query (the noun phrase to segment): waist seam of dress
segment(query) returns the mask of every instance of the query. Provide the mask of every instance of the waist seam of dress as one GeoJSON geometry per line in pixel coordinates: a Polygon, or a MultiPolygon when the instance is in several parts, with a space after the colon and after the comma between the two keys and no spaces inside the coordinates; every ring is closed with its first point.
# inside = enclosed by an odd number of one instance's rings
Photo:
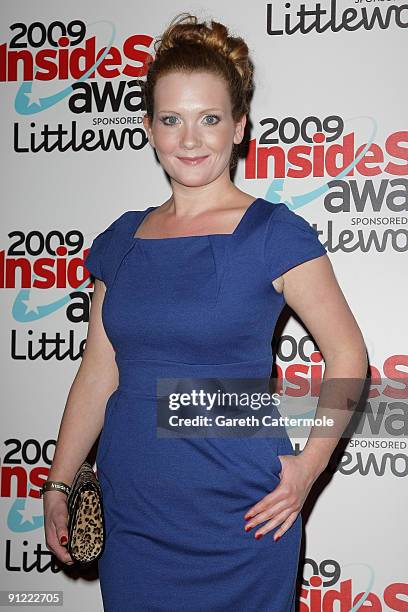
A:
{"type": "Polygon", "coordinates": [[[121,363],[126,362],[132,362],[155,363],[166,363],[179,365],[212,367],[217,366],[242,365],[260,362],[269,361],[271,357],[267,356],[257,359],[253,360],[233,362],[203,363],[193,363],[177,361],[161,359],[149,359],[129,358],[125,358],[117,357],[117,361],[121,363]]]}

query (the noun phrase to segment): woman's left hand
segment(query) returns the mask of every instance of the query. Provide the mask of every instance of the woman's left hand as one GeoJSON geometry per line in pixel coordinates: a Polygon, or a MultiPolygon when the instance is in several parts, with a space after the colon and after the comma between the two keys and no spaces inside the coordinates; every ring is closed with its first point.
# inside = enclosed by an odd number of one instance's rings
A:
{"type": "Polygon", "coordinates": [[[295,521],[303,505],[314,482],[321,472],[301,455],[279,455],[282,466],[280,477],[281,481],[274,490],[249,509],[244,518],[248,519],[244,529],[248,532],[250,528],[267,521],[262,527],[255,532],[254,536],[258,539],[279,525],[281,525],[274,535],[274,541],[284,534],[295,521]]]}

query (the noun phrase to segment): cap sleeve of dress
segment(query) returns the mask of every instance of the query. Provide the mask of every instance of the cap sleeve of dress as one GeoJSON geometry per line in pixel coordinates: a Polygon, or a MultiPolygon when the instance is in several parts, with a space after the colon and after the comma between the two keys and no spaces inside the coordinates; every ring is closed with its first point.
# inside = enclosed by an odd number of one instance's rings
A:
{"type": "Polygon", "coordinates": [[[108,280],[112,275],[115,257],[117,250],[117,245],[123,242],[122,230],[126,231],[128,222],[131,215],[131,211],[126,211],[117,218],[103,231],[96,236],[93,241],[84,262],[84,266],[92,276],[103,281],[108,286],[108,280]]]}
{"type": "Polygon", "coordinates": [[[277,209],[272,211],[268,220],[264,244],[264,261],[267,269],[268,279],[274,280],[290,269],[300,264],[328,253],[319,239],[317,230],[305,219],[288,208],[284,203],[276,204],[277,209]]]}
{"type": "Polygon", "coordinates": [[[84,261],[84,266],[92,276],[105,282],[105,275],[104,270],[106,263],[105,259],[106,259],[108,247],[113,235],[113,227],[109,227],[95,237],[84,261]]]}

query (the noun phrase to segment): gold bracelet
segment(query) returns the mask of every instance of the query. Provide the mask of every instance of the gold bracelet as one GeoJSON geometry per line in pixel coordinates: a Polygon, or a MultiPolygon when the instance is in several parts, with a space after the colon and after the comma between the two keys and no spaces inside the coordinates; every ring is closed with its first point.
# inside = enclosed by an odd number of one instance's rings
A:
{"type": "Polygon", "coordinates": [[[61,481],[57,481],[47,480],[43,485],[40,490],[40,496],[43,496],[44,492],[48,491],[49,490],[55,490],[63,492],[68,496],[70,491],[70,487],[65,483],[61,481]]]}

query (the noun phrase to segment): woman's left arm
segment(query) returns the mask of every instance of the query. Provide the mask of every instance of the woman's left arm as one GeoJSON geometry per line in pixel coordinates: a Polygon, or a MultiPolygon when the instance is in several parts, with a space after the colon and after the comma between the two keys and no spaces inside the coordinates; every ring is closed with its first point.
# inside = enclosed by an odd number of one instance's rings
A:
{"type": "Polygon", "coordinates": [[[281,455],[282,470],[278,487],[249,509],[244,518],[247,520],[246,531],[264,521],[268,521],[254,535],[259,537],[279,525],[273,539],[278,539],[295,521],[314,482],[327,465],[331,456],[350,420],[354,411],[349,408],[358,402],[366,378],[368,361],[365,343],[360,329],[351,311],[335,276],[329,256],[323,255],[293,267],[283,274],[283,292],[286,302],[300,318],[316,341],[325,361],[325,369],[315,419],[325,416],[334,420],[334,426],[322,434],[320,426],[314,425],[304,448],[299,455],[281,455]]]}
{"type": "Polygon", "coordinates": [[[327,255],[306,262],[291,269],[283,275],[285,301],[300,318],[316,341],[325,362],[325,369],[315,419],[325,416],[334,420],[334,425],[321,434],[319,426],[312,427],[307,443],[300,455],[311,471],[317,476],[325,469],[332,454],[353,415],[352,405],[357,403],[366,379],[368,363],[365,343],[361,332],[335,276],[329,257],[327,255]]]}

